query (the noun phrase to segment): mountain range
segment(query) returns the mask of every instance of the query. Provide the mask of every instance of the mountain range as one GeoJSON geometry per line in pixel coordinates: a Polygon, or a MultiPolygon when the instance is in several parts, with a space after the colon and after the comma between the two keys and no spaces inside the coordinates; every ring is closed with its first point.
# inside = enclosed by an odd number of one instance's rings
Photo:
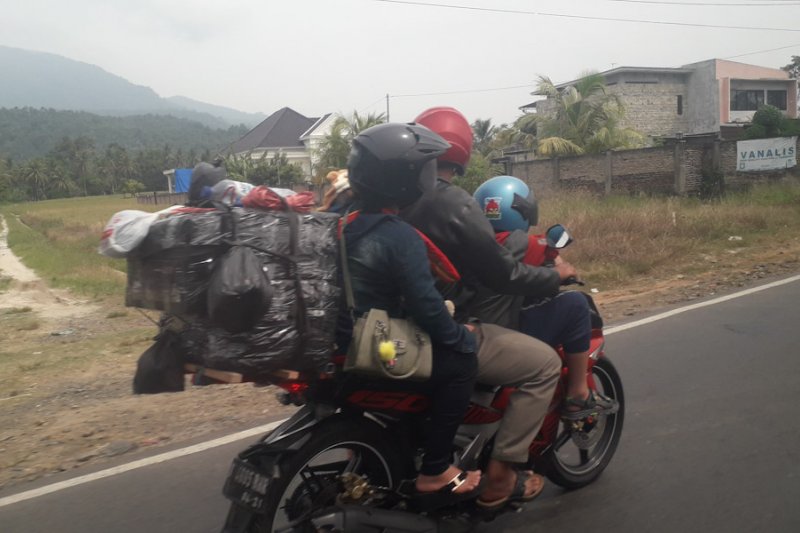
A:
{"type": "Polygon", "coordinates": [[[117,116],[144,115],[169,115],[198,122],[212,128],[226,129],[231,126],[242,124],[251,127],[262,121],[266,115],[259,113],[247,113],[230,108],[206,103],[179,96],[164,98],[148,87],[134,84],[95,65],[74,60],[53,54],[0,46],[0,70],[3,74],[0,84],[0,108],[50,108],[58,110],[84,111],[100,115],[117,116]]]}

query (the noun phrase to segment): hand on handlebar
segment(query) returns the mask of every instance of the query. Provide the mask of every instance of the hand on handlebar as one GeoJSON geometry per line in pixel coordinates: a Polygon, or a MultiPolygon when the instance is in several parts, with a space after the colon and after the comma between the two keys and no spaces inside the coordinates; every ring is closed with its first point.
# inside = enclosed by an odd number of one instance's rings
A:
{"type": "Polygon", "coordinates": [[[553,268],[558,272],[561,285],[569,285],[573,284],[584,285],[583,281],[579,279],[577,271],[573,266],[565,261],[560,261],[553,268]]]}
{"type": "Polygon", "coordinates": [[[562,261],[553,267],[556,272],[558,272],[560,279],[562,283],[570,278],[576,278],[577,280],[578,275],[577,270],[572,265],[565,261],[562,261]]]}

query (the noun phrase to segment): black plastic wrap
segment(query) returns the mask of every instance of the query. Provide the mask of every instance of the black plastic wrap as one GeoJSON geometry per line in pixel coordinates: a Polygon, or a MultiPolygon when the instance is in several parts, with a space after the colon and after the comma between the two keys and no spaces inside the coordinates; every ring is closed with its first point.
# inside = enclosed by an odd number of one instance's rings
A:
{"type": "Polygon", "coordinates": [[[215,265],[224,250],[221,246],[203,246],[193,247],[181,246],[144,258],[136,256],[128,258],[128,281],[126,291],[126,306],[164,311],[176,314],[205,315],[206,311],[206,299],[208,284],[215,265]]]}
{"type": "Polygon", "coordinates": [[[230,213],[218,211],[177,215],[155,223],[136,256],[128,259],[129,275],[126,305],[161,310],[181,317],[186,323],[181,339],[189,361],[211,368],[239,372],[254,378],[279,368],[310,368],[326,363],[330,356],[342,290],[336,285],[338,268],[336,230],[339,216],[328,213],[299,214],[234,208],[230,213]],[[206,292],[213,268],[231,240],[252,246],[268,274],[273,290],[272,300],[268,310],[249,331],[232,333],[214,325],[205,315],[206,292]],[[289,216],[295,216],[298,223],[296,251],[292,253],[289,216]],[[302,299],[297,298],[298,283],[302,289],[302,299]]]}

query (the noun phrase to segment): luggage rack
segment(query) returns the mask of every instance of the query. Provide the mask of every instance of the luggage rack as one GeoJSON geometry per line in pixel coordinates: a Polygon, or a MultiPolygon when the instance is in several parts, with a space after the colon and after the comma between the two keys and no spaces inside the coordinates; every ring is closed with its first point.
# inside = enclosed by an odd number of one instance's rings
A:
{"type": "MultiPolygon", "coordinates": [[[[203,367],[199,365],[186,363],[183,370],[187,374],[194,374],[193,382],[197,382],[204,378],[212,380],[212,382],[234,384],[250,382],[256,382],[252,379],[249,379],[241,373],[226,371],[203,367]]],[[[270,373],[270,377],[278,381],[291,381],[300,379],[300,372],[292,370],[280,369],[270,373]]],[[[263,383],[259,379],[258,383],[263,383]]]]}

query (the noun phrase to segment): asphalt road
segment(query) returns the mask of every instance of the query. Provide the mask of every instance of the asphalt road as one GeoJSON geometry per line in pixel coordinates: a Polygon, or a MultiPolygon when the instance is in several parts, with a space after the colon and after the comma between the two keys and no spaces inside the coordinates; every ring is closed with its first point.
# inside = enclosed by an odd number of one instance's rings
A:
{"type": "MultiPolygon", "coordinates": [[[[628,408],[622,442],[611,465],[596,483],[579,491],[565,492],[552,486],[523,512],[501,517],[476,529],[480,532],[550,532],[554,531],[627,532],[800,532],[800,340],[800,280],[781,286],[616,333],[608,338],[607,353],[622,375],[628,408]]],[[[219,493],[230,460],[247,442],[243,441],[0,507],[0,531],[4,533],[184,532],[191,533],[219,532],[227,505],[219,493]]],[[[0,493],[0,498],[37,486],[31,484],[0,493]]],[[[62,479],[50,478],[39,486],[62,479]]]]}

